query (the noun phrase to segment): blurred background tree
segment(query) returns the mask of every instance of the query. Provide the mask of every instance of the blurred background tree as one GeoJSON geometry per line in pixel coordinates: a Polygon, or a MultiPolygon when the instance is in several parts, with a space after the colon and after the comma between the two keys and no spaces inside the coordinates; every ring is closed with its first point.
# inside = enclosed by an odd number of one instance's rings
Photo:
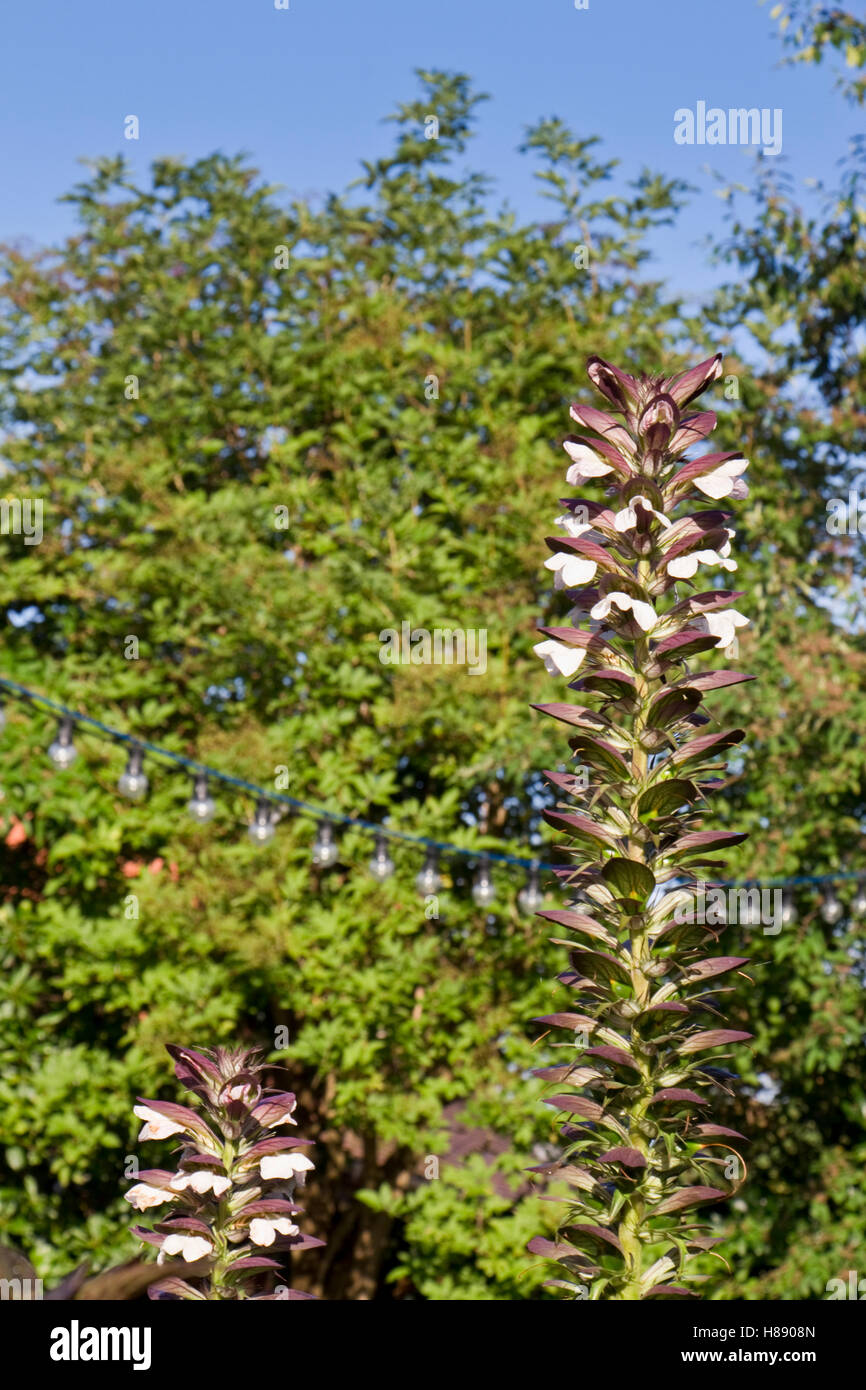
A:
{"type": "MultiPolygon", "coordinates": [[[[729,224],[717,252],[735,275],[707,308],[706,321],[728,336],[746,364],[740,404],[725,420],[730,439],[752,455],[751,496],[737,543],[751,551],[737,578],[749,596],[754,625],[748,659],[759,680],[743,688],[742,716],[753,735],[743,753],[744,771],[731,793],[731,818],[754,833],[738,866],[749,875],[804,875],[861,870],[866,859],[866,665],[864,659],[864,545],[866,506],[848,517],[848,533],[832,534],[830,499],[849,505],[852,489],[865,503],[866,397],[866,145],[862,136],[847,137],[842,120],[833,176],[798,195],[785,174],[760,161],[752,187],[724,189],[729,224]]],[[[765,1103],[751,1106],[745,1129],[753,1136],[751,1181],[742,1190],[726,1253],[734,1270],[725,1296],[755,1298],[825,1297],[827,1280],[859,1265],[866,1221],[862,1173],[866,1157],[866,1076],[862,1062],[866,1018],[862,909],[851,911],[855,887],[839,885],[840,919],[826,921],[815,893],[798,894],[799,921],[776,936],[758,936],[754,987],[742,1001],[756,1034],[748,1080],[765,1103]]],[[[863,106],[866,24],[848,10],[804,3],[774,7],[793,57],[810,63],[842,53],[835,79],[852,108],[863,106]]]]}
{"type": "MultiPolygon", "coordinates": [[[[642,231],[676,207],[677,188],[649,176],[616,197],[598,191],[613,170],[554,120],[529,134],[555,201],[555,220],[540,228],[485,209],[482,176],[457,172],[478,100],[464,77],[424,73],[421,98],[398,111],[394,155],[366,168],[361,191],[315,211],[301,202],[284,209],[244,162],[219,155],[191,166],[157,162],[149,188],[133,186],[120,160],[103,160],[71,194],[82,231],[63,246],[31,258],[8,250],[4,261],[3,412],[16,491],[45,499],[46,539],[38,548],[4,537],[5,674],[114,725],[262,784],[287,766],[290,794],[410,831],[475,845],[507,843],[524,852],[538,818],[543,740],[527,702],[550,690],[530,643],[549,594],[539,546],[563,484],[556,450],[578,362],[594,345],[623,360],[657,352],[676,308],[640,276],[642,231]],[[382,664],[379,632],[402,625],[487,630],[487,669],[382,664]],[[571,244],[591,238],[590,270],[574,267],[571,244]],[[439,112],[439,138],[424,139],[424,112],[439,112]]],[[[380,887],[365,872],[370,837],[345,835],[341,868],[321,876],[310,868],[311,822],[288,821],[271,851],[256,851],[237,827],[251,807],[238,800],[203,830],[187,823],[185,779],[154,772],[148,802],[129,806],[114,790],[121,754],[81,735],[82,757],[62,776],[40,754],[52,730],[33,710],[10,707],[5,756],[3,1101],[5,1124],[4,1226],[43,1267],[129,1252],[118,1196],[134,1096],[165,1082],[162,1042],[289,1038],[279,1052],[321,1155],[309,1209],[329,1248],[306,1275],[327,1296],[373,1297],[397,1259],[402,1221],[393,1201],[424,1184],[425,1157],[452,1147],[444,1105],[471,1104],[473,1122],[515,1140],[495,1161],[512,1176],[551,1127],[514,1082],[530,1063],[528,1018],[550,1004],[542,934],[515,910],[513,875],[501,882],[498,911],[478,911],[452,864],[437,918],[428,917],[414,887],[418,852],[397,853],[397,875],[380,887]]],[[[509,1217],[510,1273],[457,1272],[465,1297],[487,1282],[503,1296],[529,1259],[509,1217]]],[[[479,1262],[496,1245],[503,1199],[493,1192],[470,1213],[479,1262]]],[[[450,1187],[455,1247],[465,1265],[463,1194],[450,1187]]]]}
{"type": "MultiPolygon", "coordinates": [[[[736,387],[717,395],[723,432],[754,459],[738,551],[752,622],[740,658],[761,680],[736,690],[752,735],[728,795],[731,822],[754,833],[730,871],[767,876],[862,865],[863,642],[850,606],[859,595],[859,553],[825,532],[826,503],[862,448],[862,198],[855,168],[824,217],[802,211],[767,178],[721,249],[741,275],[696,317],[649,273],[647,234],[675,216],[688,190],[650,171],[625,186],[597,146],[551,117],[528,130],[524,146],[551,198],[550,221],[521,223],[477,172],[462,170],[481,98],[463,75],[421,72],[419,98],[397,109],[394,151],[320,208],[281,200],[242,158],[156,162],[148,186],[135,185],[120,159],[103,159],[71,193],[80,232],[44,254],[3,253],[0,412],[15,495],[45,499],[45,541],[36,548],[3,536],[4,674],[130,732],[266,786],[285,765],[292,795],[417,834],[526,853],[545,797],[537,770],[557,763],[556,741],[527,706],[553,690],[531,649],[536,625],[563,609],[541,564],[563,481],[568,400],[588,397],[582,362],[591,351],[633,368],[674,370],[701,348],[723,346],[736,387]],[[488,669],[381,664],[379,631],[406,623],[488,631],[488,669]]],[[[184,778],[153,771],[150,799],[132,806],[115,792],[122,754],[83,734],[73,769],[59,774],[41,754],[53,731],[43,715],[10,702],[4,740],[0,1021],[0,1228],[52,1280],[88,1255],[100,1266],[133,1254],[121,1189],[135,1095],[171,1092],[162,1043],[265,1042],[318,1150],[305,1227],[328,1240],[326,1252],[300,1258],[292,1283],[335,1298],[501,1299],[544,1296],[524,1242],[554,1220],[520,1173],[556,1132],[525,1072],[545,1059],[530,1018],[563,1001],[543,928],[513,907],[519,880],[503,873],[490,913],[472,903],[465,866],[448,862],[438,917],[428,917],[414,887],[418,852],[396,849],[397,873],[378,885],[365,872],[370,837],[347,832],[336,870],[312,869],[310,820],[284,821],[272,849],[254,849],[239,827],[252,805],[226,797],[209,827],[188,822],[184,778]]],[[[735,1275],[717,1296],[816,1297],[845,1264],[866,1220],[853,1178],[864,1145],[862,967],[849,917],[831,930],[811,908],[777,938],[753,934],[749,1018],[758,1020],[746,1131],[756,1139],[744,1210],[724,1213],[735,1275]]]]}

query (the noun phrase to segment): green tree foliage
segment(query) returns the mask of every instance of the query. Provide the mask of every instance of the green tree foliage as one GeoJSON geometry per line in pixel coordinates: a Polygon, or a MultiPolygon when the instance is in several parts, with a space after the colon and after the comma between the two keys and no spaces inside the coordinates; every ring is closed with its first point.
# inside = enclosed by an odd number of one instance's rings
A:
{"type": "MultiPolygon", "coordinates": [[[[5,535],[2,602],[7,618],[3,673],[115,726],[267,786],[288,767],[290,794],[370,819],[471,846],[505,843],[524,851],[544,800],[535,769],[557,755],[528,705],[548,681],[530,649],[548,599],[547,574],[538,565],[539,517],[557,514],[557,469],[550,468],[579,365],[592,348],[633,364],[668,350],[677,309],[643,273],[644,233],[672,214],[683,190],[648,173],[630,187],[556,119],[526,135],[552,199],[552,221],[521,225],[509,209],[492,209],[484,179],[460,170],[478,100],[464,77],[422,73],[422,95],[396,115],[394,152],[321,209],[283,204],[242,160],[217,155],[188,166],[166,159],[139,188],[118,158],[100,161],[71,193],[79,231],[58,248],[3,256],[2,412],[12,495],[45,501],[45,538],[39,547],[5,535]],[[486,629],[488,670],[380,661],[380,632],[411,627],[486,629]]],[[[545,1013],[556,986],[539,926],[514,910],[515,881],[504,878],[496,911],[475,908],[459,864],[449,864],[436,916],[418,900],[416,852],[396,850],[397,875],[378,886],[365,873],[369,839],[346,834],[339,867],[320,875],[311,868],[309,819],[286,820],[272,850],[255,850],[239,827],[252,808],[243,798],[222,798],[218,819],[197,828],[184,815],[189,786],[151,767],[152,795],[130,806],[114,790],[123,755],[106,742],[81,736],[82,755],[59,774],[44,757],[51,722],[35,710],[11,705],[4,737],[0,1220],[44,1274],[91,1255],[97,1265],[134,1250],[123,1217],[124,1170],[135,1147],[129,1117],[136,1094],[172,1096],[161,1045],[173,1041],[265,1045],[316,1144],[306,1229],[328,1240],[326,1252],[302,1257],[292,1282],[331,1297],[373,1297],[390,1274],[427,1297],[509,1297],[529,1260],[525,1237],[554,1223],[550,1208],[523,1196],[516,1216],[492,1187],[484,1198],[478,1162],[524,1193],[527,1152],[553,1135],[542,1109],[526,1120],[533,1015],[545,1013]],[[510,1138],[509,1152],[451,1165],[445,1107],[510,1138]],[[426,1180],[424,1160],[442,1155],[442,1178],[426,1180]]],[[[537,1268],[519,1280],[521,1296],[539,1285],[537,1268]]]]}
{"type": "MultiPolygon", "coordinates": [[[[744,203],[745,190],[728,190],[729,230],[718,250],[735,274],[713,303],[707,320],[730,334],[743,362],[739,398],[721,427],[752,457],[752,494],[739,519],[739,587],[748,588],[753,614],[751,634],[743,643],[743,660],[758,677],[728,709],[750,730],[741,775],[730,790],[731,817],[753,834],[736,864],[741,874],[804,875],[861,870],[864,863],[866,672],[863,633],[865,507],[851,506],[851,490],[866,502],[863,474],[866,309],[863,146],[839,146],[843,169],[835,186],[819,184],[802,199],[785,176],[762,168],[751,191],[758,203],[744,203]]],[[[738,1018],[756,1031],[745,1076],[765,1101],[732,1121],[752,1135],[752,1173],[739,1198],[726,1252],[735,1273],[725,1290],[729,1297],[772,1298],[825,1297],[827,1281],[858,1265],[864,1235],[863,1166],[866,1159],[866,1102],[862,1054],[865,1021],[862,922],[850,908],[855,889],[838,887],[844,910],[835,924],[824,921],[815,892],[798,893],[799,921],[774,933],[753,932],[754,987],[739,992],[738,1018]]],[[[847,52],[852,93],[866,62],[861,27],[860,49],[847,52]]],[[[824,44],[854,17],[824,10],[824,44]]],[[[727,949],[750,939],[735,927],[727,949]]]]}
{"type": "MultiPolygon", "coordinates": [[[[563,409],[577,395],[589,353],[663,376],[724,346],[726,378],[714,395],[720,445],[749,455],[751,498],[737,509],[737,586],[750,594],[739,663],[759,679],[713,702],[719,722],[749,729],[738,775],[714,803],[714,825],[752,832],[731,871],[766,875],[862,868],[864,676],[861,537],[827,532],[827,500],[846,496],[863,452],[863,210],[858,164],[802,209],[781,176],[759,180],[757,214],[731,199],[731,284],[698,320],[652,280],[644,238],[654,223],[673,217],[684,189],[649,173],[624,188],[612,163],[554,119],[538,122],[523,141],[551,197],[549,222],[522,223],[465,164],[479,99],[462,76],[423,73],[420,96],[394,114],[396,143],[344,196],[287,204],[240,158],[157,162],[141,187],[118,160],[102,160],[71,194],[79,229],[66,243],[39,254],[3,253],[0,396],[8,495],[45,500],[45,539],[37,547],[3,534],[4,674],[164,746],[266,785],[286,766],[293,796],[465,845],[526,847],[545,801],[537,769],[558,766],[561,740],[527,706],[550,697],[550,681],[531,652],[536,626],[558,613],[538,547],[559,507],[563,409]],[[379,633],[402,625],[487,629],[488,669],[381,663],[379,633]]],[[[52,722],[11,702],[3,745],[0,937],[0,1236],[23,1250],[52,1283],[87,1255],[99,1268],[134,1255],[123,1194],[136,1095],[173,1097],[164,1042],[268,1046],[277,1085],[297,1091],[302,1132],[317,1143],[304,1227],[328,1246],[300,1259],[292,1284],[331,1297],[511,1298],[542,1295],[523,1245],[556,1218],[527,1188],[522,1169],[545,1160],[556,1129],[528,1069],[555,1061],[528,1021],[562,1001],[544,928],[513,911],[514,878],[502,875],[494,912],[475,908],[459,865],[448,863],[436,919],[414,891],[418,854],[397,849],[395,878],[376,886],[364,872],[370,839],[347,834],[337,870],[310,869],[311,822],[285,820],[272,850],[255,850],[241,830],[251,803],[225,797],[211,826],[188,822],[184,779],[153,770],[149,801],[131,806],[114,791],[123,755],[82,735],[80,760],[63,776],[43,757],[52,722]],[[488,1137],[461,1151],[456,1125],[488,1137]]],[[[822,1297],[827,1280],[856,1265],[864,1229],[863,979],[856,921],[827,926],[806,894],[796,927],[773,936],[732,926],[718,950],[752,957],[752,984],[725,999],[728,1022],[757,1036],[737,1057],[756,1100],[715,1117],[750,1135],[752,1167],[735,1211],[713,1217],[734,1273],[722,1296],[822,1297]]]]}
{"type": "Polygon", "coordinates": [[[785,0],[773,5],[770,15],[778,22],[781,35],[790,55],[787,61],[799,63],[821,63],[828,53],[843,57],[843,71],[837,75],[837,85],[849,100],[861,104],[866,100],[866,77],[862,74],[866,65],[866,20],[849,10],[811,0],[785,0]]]}

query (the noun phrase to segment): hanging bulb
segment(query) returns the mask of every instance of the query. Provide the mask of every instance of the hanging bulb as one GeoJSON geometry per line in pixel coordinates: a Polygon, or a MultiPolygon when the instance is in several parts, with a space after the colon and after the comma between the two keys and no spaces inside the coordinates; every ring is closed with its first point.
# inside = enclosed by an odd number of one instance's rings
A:
{"type": "Polygon", "coordinates": [[[858,888],[851,904],[851,911],[854,916],[860,918],[866,916],[866,888],[861,884],[858,888]]]}
{"type": "Polygon", "coordinates": [[[77,756],[77,751],[73,742],[74,723],[71,719],[65,718],[60,721],[56,737],[48,749],[48,756],[58,768],[65,769],[71,765],[77,756]]]}
{"type": "Polygon", "coordinates": [[[129,756],[126,768],[118,780],[117,787],[120,793],[132,800],[138,801],[144,797],[148,789],[149,781],[143,770],[143,750],[138,747],[132,747],[129,756]]]}
{"type": "Polygon", "coordinates": [[[374,853],[368,865],[371,875],[379,882],[383,882],[394,873],[395,865],[389,854],[386,836],[380,835],[376,837],[374,853]]]}
{"type": "Polygon", "coordinates": [[[544,894],[540,887],[537,861],[532,862],[527,881],[518,894],[518,904],[521,911],[528,915],[534,914],[542,907],[544,900],[544,894]]]}
{"type": "Polygon", "coordinates": [[[795,899],[792,894],[785,894],[783,897],[781,917],[782,926],[789,926],[796,923],[798,916],[795,899]]]}
{"type": "Polygon", "coordinates": [[[312,850],[312,862],[319,867],[326,868],[331,866],[337,861],[339,850],[334,834],[333,827],[330,822],[324,821],[319,826],[312,850]]]}
{"type": "Polygon", "coordinates": [[[490,875],[489,862],[485,856],[480,861],[473,880],[472,889],[472,895],[475,902],[479,907],[489,907],[495,899],[496,893],[495,886],[490,875]]]}
{"type": "Polygon", "coordinates": [[[258,845],[268,844],[273,838],[275,831],[272,808],[270,803],[265,799],[259,799],[254,816],[248,827],[248,835],[253,842],[258,845]]]}
{"type": "Polygon", "coordinates": [[[193,819],[201,823],[205,823],[213,817],[216,808],[214,800],[209,794],[207,777],[203,775],[196,775],[193,780],[193,795],[187,803],[187,810],[193,819]]]}
{"type": "Polygon", "coordinates": [[[824,899],[821,905],[820,911],[823,919],[828,925],[834,925],[839,921],[843,914],[843,906],[832,890],[824,899]]]}
{"type": "Polygon", "coordinates": [[[438,857],[436,851],[432,850],[427,855],[424,865],[415,878],[415,883],[418,893],[423,897],[436,895],[440,890],[442,883],[442,879],[438,869],[438,857]]]}

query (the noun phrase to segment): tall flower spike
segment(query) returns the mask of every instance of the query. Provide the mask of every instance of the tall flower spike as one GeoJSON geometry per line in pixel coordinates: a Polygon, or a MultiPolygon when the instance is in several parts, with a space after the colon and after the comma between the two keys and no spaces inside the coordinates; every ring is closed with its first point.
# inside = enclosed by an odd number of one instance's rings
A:
{"type": "Polygon", "coordinates": [[[568,480],[605,488],[606,506],[581,498],[562,499],[567,512],[592,521],[592,540],[579,528],[548,540],[555,572],[573,604],[572,621],[592,620],[588,632],[575,626],[544,628],[535,650],[547,668],[597,707],[558,703],[534,707],[570,726],[570,749],[591,780],[564,773],[544,774],[563,798],[545,817],[570,837],[573,866],[556,871],[572,902],[540,914],[567,935],[569,966],[558,979],[575,994],[572,1008],[535,1020],[548,1028],[572,1033],[559,1063],[535,1072],[556,1092],[545,1101],[564,1117],[562,1158],[529,1171],[564,1180],[575,1191],[554,1241],[537,1236],[528,1249],[563,1266],[565,1277],[549,1281],[575,1298],[636,1300],[694,1293],[694,1256],[717,1243],[696,1220],[696,1211],[736,1190],[745,1176],[736,1132],[704,1120],[726,1048],[753,1035],[715,1025],[725,978],[746,964],[745,958],[713,955],[716,932],[703,924],[702,872],[724,866],[708,856],[746,838],[741,833],[698,830],[698,807],[717,788],[724,765],[713,760],[744,737],[743,731],[701,732],[709,719],[699,711],[705,693],[753,678],[730,670],[691,673],[692,658],[730,643],[747,619],[730,605],[741,595],[717,587],[694,593],[703,566],[731,567],[729,513],[711,509],[678,516],[681,503],[745,495],[745,461],[737,454],[703,454],[688,463],[680,456],[716,426],[712,412],[683,415],[681,410],[722,373],[720,355],[670,380],[630,376],[598,358],[589,359],[589,376],[624,422],[591,407],[573,405],[570,415],[598,438],[567,439],[568,480]],[[584,564],[594,587],[569,586],[584,564]]]}
{"type": "Polygon", "coordinates": [[[189,1280],[171,1276],[149,1286],[150,1298],[199,1300],[302,1299],[314,1297],[279,1284],[277,1293],[250,1293],[250,1285],[267,1271],[280,1271],[279,1255],[324,1245],[320,1239],[302,1235],[294,1218],[302,1212],[294,1202],[294,1192],[314,1165],[303,1151],[309,1141],[276,1132],[294,1123],[295,1095],[262,1089],[259,1078],[265,1064],[257,1050],[219,1048],[199,1051],[168,1045],[178,1080],[201,1101],[201,1111],[168,1102],[140,1101],[133,1111],[144,1122],[138,1140],[181,1138],[177,1171],[154,1169],[143,1171],[125,1197],[138,1211],[169,1207],[153,1228],[133,1227],[135,1235],[158,1249],[158,1264],[173,1255],[187,1263],[209,1261],[208,1275],[189,1280]]]}

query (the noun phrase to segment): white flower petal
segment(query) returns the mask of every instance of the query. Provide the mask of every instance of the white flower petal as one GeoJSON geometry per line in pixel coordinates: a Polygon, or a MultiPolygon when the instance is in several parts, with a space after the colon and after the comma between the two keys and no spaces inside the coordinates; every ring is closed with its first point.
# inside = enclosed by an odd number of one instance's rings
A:
{"type": "Polygon", "coordinates": [[[140,1182],[128,1190],[124,1195],[125,1199],[138,1210],[143,1211],[156,1206],[164,1204],[172,1200],[173,1195],[171,1191],[165,1189],[154,1187],[144,1182],[140,1182]]]}
{"type": "Polygon", "coordinates": [[[701,616],[707,632],[719,639],[716,644],[716,648],[727,648],[733,642],[736,628],[748,625],[750,620],[735,609],[716,611],[701,616]]]}
{"type": "Polygon", "coordinates": [[[647,632],[652,630],[658,621],[658,617],[652,605],[639,600],[633,600],[631,607],[634,617],[636,621],[643,631],[647,632]]]}
{"type": "Polygon", "coordinates": [[[135,1105],[132,1112],[145,1122],[138,1136],[138,1140],[167,1138],[177,1134],[185,1132],[184,1126],[163,1116],[157,1112],[144,1105],[135,1105]]]}
{"type": "Polygon", "coordinates": [[[612,466],[606,462],[587,446],[569,441],[564,441],[564,447],[572,461],[572,466],[567,470],[566,479],[569,483],[579,483],[586,479],[604,476],[612,472],[612,466]]]}
{"type": "Polygon", "coordinates": [[[597,570],[597,562],[578,556],[569,556],[559,572],[555,581],[555,587],[571,588],[588,584],[594,577],[597,570]]]}
{"type": "Polygon", "coordinates": [[[534,645],[533,650],[544,661],[545,667],[549,674],[570,677],[578,670],[585,656],[585,649],[567,646],[552,639],[548,639],[534,645]]]}
{"type": "Polygon", "coordinates": [[[259,1246],[269,1246],[273,1244],[276,1232],[274,1223],[261,1218],[254,1218],[250,1224],[250,1238],[253,1243],[259,1246]]]}
{"type": "Polygon", "coordinates": [[[641,494],[633,499],[628,506],[615,514],[614,527],[620,533],[636,527],[638,520],[637,509],[639,508],[646,513],[651,514],[666,527],[670,527],[671,523],[665,514],[656,510],[648,499],[641,494]]]}
{"type": "Polygon", "coordinates": [[[194,1172],[178,1174],[172,1184],[173,1191],[183,1191],[189,1188],[201,1195],[212,1191],[216,1197],[220,1197],[232,1186],[229,1177],[203,1170],[198,1170],[194,1172]]]}
{"type": "Polygon", "coordinates": [[[286,1217],[254,1218],[250,1224],[250,1238],[253,1244],[266,1247],[272,1245],[278,1233],[290,1236],[298,1234],[299,1228],[286,1217]]]}
{"type": "Polygon", "coordinates": [[[619,591],[614,591],[597,602],[590,611],[591,618],[598,620],[608,617],[612,603],[623,612],[631,612],[640,627],[645,631],[650,631],[657,623],[658,617],[653,607],[644,601],[634,599],[626,593],[619,591]]]}
{"type": "Polygon", "coordinates": [[[668,563],[667,570],[668,574],[676,578],[692,578],[696,572],[699,564],[710,565],[719,565],[728,571],[734,571],[738,568],[736,562],[728,559],[724,551],[730,551],[729,541],[721,552],[710,550],[695,551],[690,554],[678,557],[668,563]]]}
{"type": "Polygon", "coordinates": [[[176,1234],[172,1233],[166,1237],[161,1248],[162,1255],[180,1255],[185,1262],[191,1263],[211,1253],[214,1247],[211,1241],[200,1236],[176,1234]]]}
{"type": "Polygon", "coordinates": [[[695,479],[695,486],[705,495],[715,500],[719,500],[730,495],[734,485],[734,480],[727,475],[720,472],[714,472],[695,479]]]}
{"type": "Polygon", "coordinates": [[[306,1155],[299,1153],[289,1153],[287,1154],[269,1155],[262,1158],[259,1166],[261,1177],[265,1179],[282,1178],[291,1178],[298,1174],[314,1169],[314,1164],[306,1155]]]}
{"type": "Polygon", "coordinates": [[[555,585],[556,589],[576,587],[588,583],[595,575],[597,568],[596,563],[583,557],[562,552],[557,552],[544,562],[545,567],[555,572],[555,585]]]}
{"type": "Polygon", "coordinates": [[[691,579],[696,573],[698,566],[697,554],[680,555],[667,563],[667,572],[671,577],[679,579],[691,579]]]}
{"type": "MultiPolygon", "coordinates": [[[[739,476],[748,466],[748,460],[740,458],[728,460],[709,473],[694,479],[694,485],[707,496],[717,500],[735,494],[735,487],[746,488],[745,481],[738,482],[739,476]]],[[[739,492],[735,495],[745,495],[739,492]]]]}
{"type": "Polygon", "coordinates": [[[614,591],[598,601],[590,611],[590,616],[594,619],[601,619],[607,617],[610,611],[611,604],[615,604],[621,611],[629,611],[632,606],[631,596],[621,591],[614,591]]]}
{"type": "Polygon", "coordinates": [[[571,513],[566,513],[555,518],[555,524],[561,526],[565,529],[569,536],[576,539],[593,529],[591,522],[578,522],[571,513]]]}
{"type": "Polygon", "coordinates": [[[614,520],[614,529],[620,532],[624,532],[636,526],[637,522],[637,513],[631,505],[615,513],[614,520]]]}
{"type": "Polygon", "coordinates": [[[599,620],[606,618],[609,613],[611,605],[611,596],[605,596],[598,601],[590,610],[590,616],[592,619],[599,620]]]}

